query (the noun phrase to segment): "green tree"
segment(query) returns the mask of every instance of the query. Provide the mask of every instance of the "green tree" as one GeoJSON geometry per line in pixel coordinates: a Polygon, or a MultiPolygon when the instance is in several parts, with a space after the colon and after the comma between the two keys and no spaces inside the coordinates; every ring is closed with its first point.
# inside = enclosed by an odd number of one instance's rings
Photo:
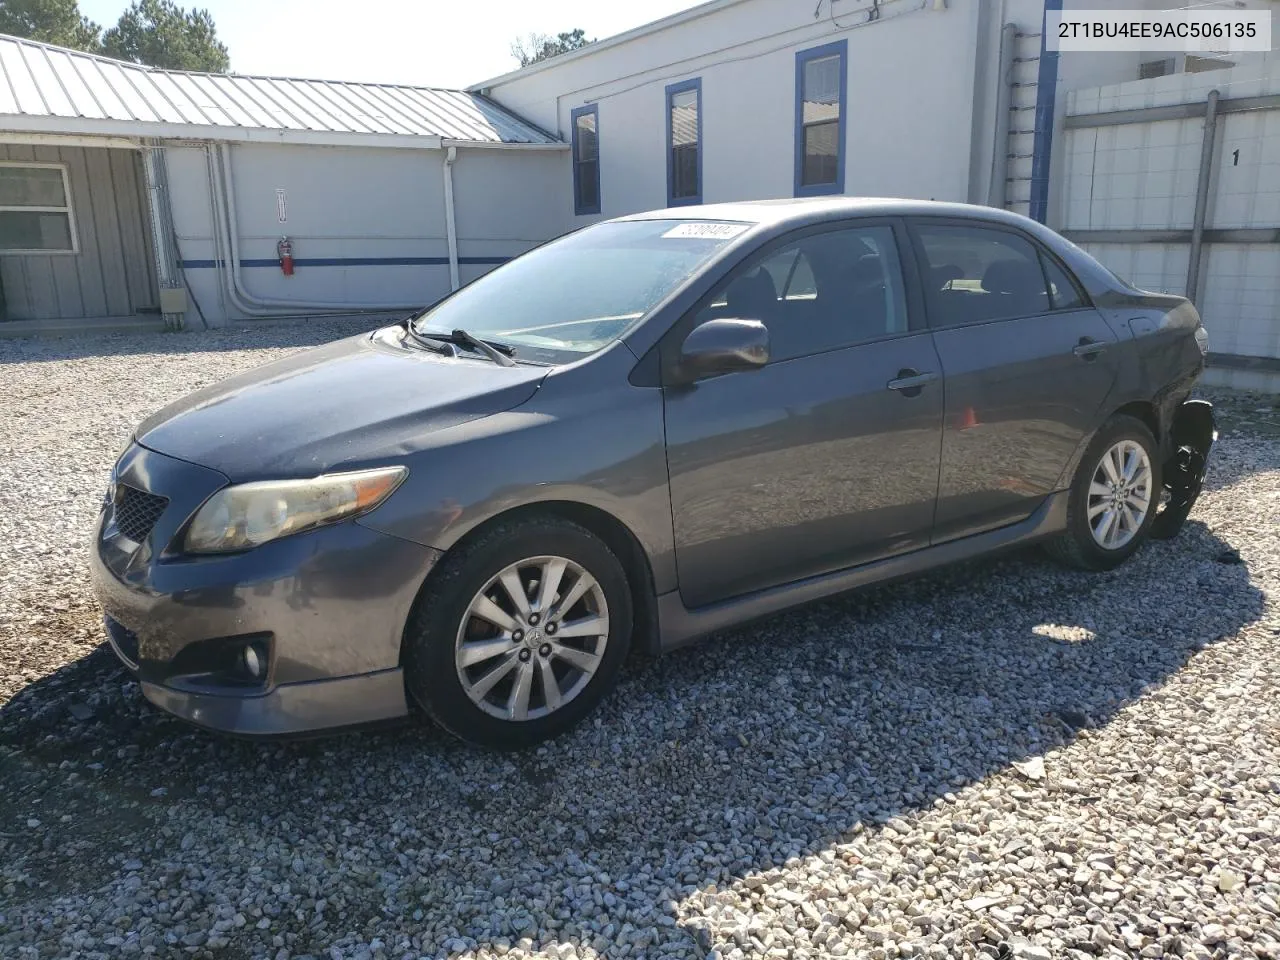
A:
{"type": "Polygon", "coordinates": [[[0,33],[26,38],[37,41],[90,52],[101,52],[100,26],[81,14],[76,0],[0,0],[0,33]]]}
{"type": "Polygon", "coordinates": [[[519,38],[511,43],[511,53],[518,61],[524,67],[594,43],[594,39],[587,39],[584,30],[579,28],[568,32],[563,32],[554,37],[544,34],[532,33],[524,38],[519,38]]]}
{"type": "Polygon", "coordinates": [[[201,9],[186,10],[171,0],[135,0],[132,6],[122,14],[116,26],[106,31],[103,37],[103,49],[106,55],[118,59],[170,69],[213,72],[225,72],[231,67],[226,46],[217,39],[215,25],[209,11],[201,9]]]}

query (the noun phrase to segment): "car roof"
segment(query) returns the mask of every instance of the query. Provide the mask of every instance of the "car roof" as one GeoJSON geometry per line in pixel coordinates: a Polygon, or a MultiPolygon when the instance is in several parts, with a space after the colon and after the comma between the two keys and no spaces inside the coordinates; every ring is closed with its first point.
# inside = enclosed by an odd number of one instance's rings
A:
{"type": "Polygon", "coordinates": [[[1118,278],[1084,250],[1039,222],[1004,209],[963,203],[899,198],[828,196],[809,198],[790,198],[687,206],[649,211],[618,218],[614,222],[651,220],[706,221],[731,221],[751,224],[753,228],[743,236],[775,235],[796,228],[854,217],[879,217],[902,216],[959,218],[1015,229],[1032,236],[1066,263],[1094,298],[1115,293],[1130,296],[1137,290],[1118,278]]]}
{"type": "Polygon", "coordinates": [[[620,221],[651,220],[705,220],[745,222],[762,225],[800,225],[851,216],[925,216],[973,218],[1025,228],[1030,221],[1024,217],[1001,209],[962,203],[897,198],[838,196],[834,197],[790,198],[686,206],[649,211],[616,218],[620,221]]]}

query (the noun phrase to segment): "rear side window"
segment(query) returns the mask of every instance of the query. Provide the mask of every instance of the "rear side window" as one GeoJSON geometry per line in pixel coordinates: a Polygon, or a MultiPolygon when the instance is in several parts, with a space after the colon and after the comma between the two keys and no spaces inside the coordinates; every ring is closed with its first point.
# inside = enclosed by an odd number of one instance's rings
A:
{"type": "Polygon", "coordinates": [[[906,331],[908,325],[901,269],[892,229],[886,226],[865,226],[811,234],[757,256],[714,293],[695,318],[695,324],[723,317],[760,320],[770,331],[772,360],[778,361],[818,353],[906,331]]]}
{"type": "Polygon", "coordinates": [[[1048,283],[1052,310],[1069,310],[1082,308],[1087,305],[1077,285],[1057,262],[1041,252],[1040,256],[1048,283]]]}
{"type": "MultiPolygon", "coordinates": [[[[940,327],[987,322],[1045,313],[1051,309],[1051,300],[1037,249],[1028,241],[1010,232],[980,227],[923,224],[915,227],[923,258],[924,286],[932,325],[940,327]]],[[[1073,289],[1068,282],[1064,291],[1073,289]]]]}

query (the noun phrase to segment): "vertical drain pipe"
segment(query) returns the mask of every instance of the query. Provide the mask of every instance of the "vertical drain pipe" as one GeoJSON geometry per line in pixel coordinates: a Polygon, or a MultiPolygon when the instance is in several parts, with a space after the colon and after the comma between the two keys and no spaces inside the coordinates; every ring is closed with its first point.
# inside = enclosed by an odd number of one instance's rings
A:
{"type": "Polygon", "coordinates": [[[1017,27],[1014,23],[1005,23],[1001,30],[999,50],[999,78],[996,103],[995,128],[991,176],[987,194],[987,205],[1001,209],[1006,208],[1010,126],[1014,78],[1013,74],[1017,27]]]}
{"type": "Polygon", "coordinates": [[[172,217],[167,188],[167,173],[162,147],[149,143],[142,147],[144,175],[148,199],[148,210],[151,224],[161,312],[166,330],[181,330],[184,325],[186,290],[183,282],[172,222],[172,217]]]}
{"type": "Polygon", "coordinates": [[[1186,287],[1186,297],[1199,308],[1197,301],[1201,268],[1203,237],[1212,169],[1220,92],[1216,88],[1208,94],[1202,142],[1186,287]]]}
{"type": "Polygon", "coordinates": [[[448,146],[443,165],[444,199],[447,242],[448,248],[450,282],[452,291],[459,290],[460,284],[452,170],[457,158],[457,147],[448,146]]]}

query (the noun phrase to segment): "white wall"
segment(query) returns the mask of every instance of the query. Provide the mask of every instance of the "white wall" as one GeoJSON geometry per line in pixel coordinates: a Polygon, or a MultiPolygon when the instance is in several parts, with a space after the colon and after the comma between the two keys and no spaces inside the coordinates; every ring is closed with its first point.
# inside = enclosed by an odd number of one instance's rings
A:
{"type": "MultiPolygon", "coordinates": [[[[272,265],[242,267],[243,283],[250,294],[268,299],[332,302],[363,310],[390,303],[427,303],[449,292],[443,189],[443,150],[238,144],[231,147],[241,261],[270,260],[272,265]],[[288,234],[298,266],[293,277],[285,277],[276,265],[276,242],[288,234]],[[306,260],[381,260],[428,258],[441,262],[425,264],[358,263],[309,265],[306,260]],[[276,188],[286,191],[286,223],[278,222],[276,188]]],[[[565,159],[557,152],[460,147],[454,167],[455,213],[463,283],[492,268],[493,264],[467,264],[468,259],[510,258],[555,234],[570,196],[561,174],[565,159]]],[[[240,318],[220,288],[218,270],[192,262],[216,259],[206,158],[203,146],[171,146],[167,154],[174,223],[188,284],[210,323],[240,318]]]]}
{"type": "MultiPolygon", "coordinates": [[[[829,0],[816,4],[785,0],[749,0],[700,13],[678,24],[584,55],[572,55],[484,88],[503,105],[568,139],[572,108],[594,102],[600,105],[602,218],[666,205],[664,85],[693,77],[702,77],[704,202],[783,197],[794,194],[794,52],[847,37],[850,51],[845,193],[987,202],[993,160],[1001,150],[1013,155],[1009,175],[1026,179],[1030,173],[1031,134],[1014,135],[1008,144],[995,145],[999,34],[1003,23],[1013,23],[1026,38],[1017,45],[1020,102],[1034,104],[1044,0],[948,0],[945,11],[915,0],[883,0],[880,22],[866,23],[872,0],[829,0]]],[[[1066,91],[1137,79],[1140,62],[1164,55],[1132,53],[1065,53],[1059,58],[1056,115],[1059,131],[1066,91]]],[[[1061,225],[1064,214],[1055,176],[1050,192],[1049,224],[1061,225]]],[[[1131,6],[1158,9],[1186,6],[1179,0],[1133,0],[1131,6]]],[[[1107,7],[1096,0],[1065,0],[1065,10],[1107,7]]],[[[1055,175],[1065,158],[1060,136],[1055,138],[1052,169],[1055,175]]],[[[1015,127],[1030,129],[1035,115],[1029,110],[1017,115],[1015,127]]],[[[1021,181],[1010,192],[1024,199],[1029,185],[1021,181]]],[[[1246,0],[1245,7],[1267,8],[1267,0],[1246,0]]],[[[561,175],[570,181],[571,170],[566,156],[561,175]]],[[[1272,26],[1280,34],[1280,15],[1272,26]]]]}
{"type": "MultiPolygon", "coordinates": [[[[978,0],[952,0],[948,10],[937,11],[914,0],[883,0],[881,21],[865,24],[871,0],[837,0],[814,17],[814,4],[785,0],[748,0],[686,23],[595,53],[531,72],[487,89],[503,105],[569,140],[571,109],[592,102],[599,103],[602,218],[666,205],[665,85],[697,76],[702,80],[704,202],[792,196],[794,189],[795,52],[845,38],[849,42],[845,185],[847,193],[963,200],[968,197],[978,0]]],[[[571,179],[568,157],[563,158],[563,177],[571,179]]]]}

